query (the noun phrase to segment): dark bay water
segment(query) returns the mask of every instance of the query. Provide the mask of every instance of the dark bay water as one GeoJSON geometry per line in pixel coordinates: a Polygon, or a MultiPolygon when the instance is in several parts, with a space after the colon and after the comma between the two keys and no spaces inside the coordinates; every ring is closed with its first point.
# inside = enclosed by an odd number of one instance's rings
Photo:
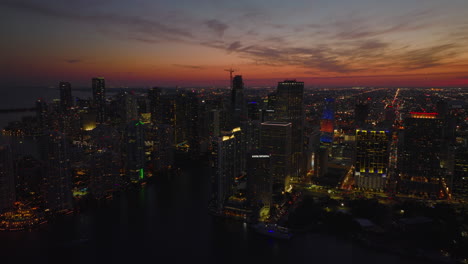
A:
{"type": "Polygon", "coordinates": [[[51,263],[59,260],[65,263],[127,263],[169,261],[176,263],[192,263],[197,260],[203,260],[203,263],[239,263],[254,259],[266,261],[273,258],[273,263],[415,263],[417,262],[385,253],[374,251],[330,235],[313,233],[299,234],[288,241],[277,240],[258,234],[241,222],[213,217],[207,213],[207,207],[210,189],[209,172],[206,168],[185,168],[182,174],[167,181],[156,181],[139,190],[130,191],[119,195],[107,203],[79,214],[66,216],[32,231],[0,233],[0,251],[2,258],[6,256],[15,261],[10,263],[51,263]]]}
{"type": "MultiPolygon", "coordinates": [[[[2,87],[0,90],[0,109],[31,108],[35,106],[35,102],[39,99],[45,100],[45,101],[50,103],[53,99],[60,98],[59,90],[57,88],[37,87],[26,87],[14,88],[2,87]]],[[[23,116],[34,116],[35,112],[27,112],[0,113],[0,128],[5,127],[10,121],[20,121],[23,116]]],[[[88,98],[92,96],[91,91],[76,90],[72,92],[72,97],[79,97],[83,99],[88,98]]]]}

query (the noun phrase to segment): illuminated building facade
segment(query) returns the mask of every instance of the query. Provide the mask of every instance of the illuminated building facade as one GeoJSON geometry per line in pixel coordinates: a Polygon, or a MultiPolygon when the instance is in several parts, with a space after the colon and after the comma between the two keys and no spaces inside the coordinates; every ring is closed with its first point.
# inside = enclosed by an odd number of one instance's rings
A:
{"type": "Polygon", "coordinates": [[[320,127],[321,135],[320,139],[321,143],[330,144],[333,142],[334,126],[335,104],[335,100],[332,98],[326,98],[325,101],[322,117],[320,123],[320,127]]]}
{"type": "Polygon", "coordinates": [[[15,200],[15,191],[13,159],[12,153],[11,149],[9,145],[0,145],[0,212],[1,212],[12,207],[15,200]]]}
{"type": "Polygon", "coordinates": [[[212,151],[211,155],[212,161],[212,167],[214,171],[212,175],[212,206],[216,212],[222,212],[224,206],[227,199],[234,194],[233,189],[236,177],[240,177],[241,173],[240,139],[241,135],[241,128],[235,128],[231,131],[222,132],[222,136],[218,137],[213,137],[212,144],[212,151]]]}
{"type": "Polygon", "coordinates": [[[356,132],[356,150],[355,173],[355,187],[366,190],[384,191],[387,180],[389,161],[389,147],[391,136],[388,130],[358,130],[356,132]]]}
{"type": "Polygon", "coordinates": [[[96,122],[100,123],[104,123],[106,120],[106,98],[105,83],[105,79],[101,77],[97,77],[92,79],[92,87],[93,99],[93,103],[96,108],[97,112],[97,117],[96,122]]]}
{"type": "Polygon", "coordinates": [[[261,124],[260,151],[269,155],[271,160],[271,171],[273,183],[273,196],[280,194],[289,188],[289,183],[291,179],[291,164],[292,154],[291,147],[292,123],[268,121],[261,124]]]}

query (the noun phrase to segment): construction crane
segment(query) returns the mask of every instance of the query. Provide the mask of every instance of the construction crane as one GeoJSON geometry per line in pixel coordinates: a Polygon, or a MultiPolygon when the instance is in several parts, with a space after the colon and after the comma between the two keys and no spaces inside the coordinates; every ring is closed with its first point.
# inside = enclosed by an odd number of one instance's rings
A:
{"type": "Polygon", "coordinates": [[[236,70],[231,67],[232,68],[226,69],[223,71],[228,71],[230,74],[230,85],[232,89],[233,82],[233,78],[232,73],[236,71],[238,70],[236,70]]]}

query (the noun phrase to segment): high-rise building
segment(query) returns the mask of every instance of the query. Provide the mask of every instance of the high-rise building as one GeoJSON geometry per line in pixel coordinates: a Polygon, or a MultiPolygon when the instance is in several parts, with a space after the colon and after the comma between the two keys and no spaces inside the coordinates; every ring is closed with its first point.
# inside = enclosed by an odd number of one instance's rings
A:
{"type": "Polygon", "coordinates": [[[92,79],[93,104],[96,108],[97,112],[97,120],[95,120],[99,123],[104,123],[106,120],[106,98],[105,83],[105,79],[102,77],[97,77],[92,79]]]}
{"type": "Polygon", "coordinates": [[[160,124],[158,125],[153,125],[150,133],[148,139],[152,145],[152,149],[151,151],[152,155],[151,160],[152,158],[153,167],[154,171],[165,171],[169,169],[173,166],[174,162],[174,142],[173,138],[174,134],[172,126],[167,124],[160,124]]]}
{"type": "Polygon", "coordinates": [[[320,127],[321,135],[320,139],[321,143],[330,144],[333,142],[334,128],[335,103],[335,100],[332,98],[326,98],[325,101],[322,117],[320,123],[320,127]]]}
{"type": "Polygon", "coordinates": [[[43,191],[46,208],[52,211],[57,211],[68,210],[72,208],[72,202],[71,181],[69,144],[64,134],[54,131],[49,131],[41,138],[41,152],[42,160],[44,163],[43,184],[43,191]]]}
{"type": "Polygon", "coordinates": [[[279,82],[276,93],[275,112],[275,121],[291,123],[291,150],[292,154],[291,165],[291,177],[294,177],[297,181],[301,177],[305,176],[306,171],[303,166],[304,134],[304,116],[305,114],[303,101],[304,99],[304,83],[293,80],[286,80],[282,82],[279,82]]]}
{"type": "Polygon", "coordinates": [[[46,102],[42,99],[38,99],[36,102],[36,115],[38,122],[38,129],[40,134],[45,130],[47,129],[48,125],[48,107],[46,102]]]}
{"type": "Polygon", "coordinates": [[[61,82],[59,83],[60,97],[60,109],[63,113],[65,111],[74,105],[73,104],[71,89],[71,84],[68,82],[61,82]]]}
{"type": "Polygon", "coordinates": [[[355,107],[355,127],[358,128],[365,128],[367,117],[368,119],[369,111],[369,105],[365,103],[357,103],[355,107]]]}
{"type": "Polygon", "coordinates": [[[468,200],[468,148],[464,147],[458,147],[455,152],[455,158],[454,175],[452,191],[454,199],[461,199],[468,200]]]}
{"type": "Polygon", "coordinates": [[[126,176],[128,177],[127,181],[131,183],[135,183],[145,178],[145,167],[146,163],[145,148],[145,126],[142,122],[138,121],[130,121],[127,125],[124,138],[125,142],[124,159],[126,176]]]}
{"type": "Polygon", "coordinates": [[[244,84],[241,75],[237,75],[233,78],[232,82],[231,101],[231,109],[232,113],[231,120],[231,124],[232,128],[240,126],[240,121],[246,119],[246,108],[244,98],[244,84]]]}
{"type": "Polygon", "coordinates": [[[213,210],[219,213],[223,210],[225,203],[230,196],[234,194],[234,187],[235,179],[241,175],[240,148],[241,128],[235,128],[231,131],[223,131],[221,137],[213,137],[212,142],[211,164],[214,171],[212,175],[212,195],[211,206],[213,210]]]}
{"type": "Polygon", "coordinates": [[[161,124],[162,122],[162,110],[161,93],[161,89],[157,87],[152,88],[148,90],[149,107],[149,111],[151,114],[151,120],[153,124],[161,124]]]}
{"type": "Polygon", "coordinates": [[[451,135],[454,134],[449,131],[451,127],[447,125],[447,120],[439,117],[438,113],[425,113],[411,112],[409,117],[404,120],[404,127],[403,136],[399,143],[398,154],[398,170],[401,176],[399,188],[401,192],[427,195],[431,197],[437,197],[441,198],[449,196],[448,191],[448,186],[450,181],[449,177],[453,171],[450,164],[454,164],[450,152],[451,154],[450,144],[452,140],[451,135]]]}
{"type": "Polygon", "coordinates": [[[269,121],[261,124],[260,151],[269,155],[271,160],[271,171],[273,183],[273,195],[277,197],[283,192],[290,188],[291,172],[292,168],[291,164],[292,154],[291,148],[292,124],[284,122],[277,122],[269,121]]]}
{"type": "Polygon", "coordinates": [[[102,149],[96,152],[91,155],[90,166],[90,178],[89,191],[93,196],[93,197],[98,199],[103,198],[112,193],[121,184],[120,177],[120,162],[118,153],[115,152],[109,149],[102,149]]]}
{"type": "Polygon", "coordinates": [[[262,122],[273,121],[275,120],[275,111],[277,103],[277,93],[275,92],[268,94],[268,97],[264,105],[262,112],[261,120],[262,122]]]}
{"type": "Polygon", "coordinates": [[[304,83],[293,80],[286,80],[283,82],[279,82],[277,88],[275,110],[276,121],[292,123],[292,137],[291,148],[292,153],[298,153],[302,152],[303,148],[304,107],[303,101],[304,93],[304,83]]]}
{"type": "Polygon", "coordinates": [[[12,153],[11,149],[9,145],[0,145],[0,212],[7,209],[12,208],[15,201],[15,191],[13,159],[12,153]]]}
{"type": "Polygon", "coordinates": [[[124,124],[127,124],[132,121],[137,121],[139,120],[138,109],[137,99],[135,95],[131,92],[123,92],[120,96],[121,101],[120,104],[120,109],[121,113],[120,115],[124,124]]]}
{"type": "Polygon", "coordinates": [[[355,186],[361,189],[379,191],[384,191],[386,186],[389,163],[389,147],[391,136],[389,130],[364,130],[356,129],[356,150],[355,173],[354,177],[355,179],[355,186]]]}
{"type": "Polygon", "coordinates": [[[16,178],[15,182],[16,188],[16,200],[26,204],[30,204],[36,206],[41,205],[42,201],[41,185],[42,175],[41,161],[37,160],[32,156],[28,155],[20,158],[16,163],[16,178]]]}
{"type": "Polygon", "coordinates": [[[248,120],[261,120],[261,110],[258,102],[250,101],[252,102],[248,102],[247,107],[248,120]]]}
{"type": "Polygon", "coordinates": [[[270,155],[259,151],[255,151],[248,155],[247,160],[248,197],[253,207],[272,207],[272,176],[270,172],[271,162],[270,155]]]}

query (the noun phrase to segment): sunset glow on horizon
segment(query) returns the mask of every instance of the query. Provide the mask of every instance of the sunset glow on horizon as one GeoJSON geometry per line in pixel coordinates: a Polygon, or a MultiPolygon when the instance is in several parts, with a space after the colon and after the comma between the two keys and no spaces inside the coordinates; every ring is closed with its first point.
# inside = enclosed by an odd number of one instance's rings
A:
{"type": "Polygon", "coordinates": [[[468,87],[468,2],[464,0],[450,0],[442,2],[434,0],[387,1],[378,3],[368,0],[338,1],[295,1],[291,2],[258,0],[254,1],[156,1],[144,0],[132,1],[82,0],[73,2],[53,0],[8,0],[0,2],[4,22],[0,30],[5,40],[0,44],[4,54],[0,63],[3,76],[0,81],[1,86],[56,85],[60,81],[70,81],[74,87],[89,86],[92,76],[104,76],[110,86],[122,87],[181,86],[226,86],[230,74],[224,69],[235,68],[237,74],[243,75],[247,86],[275,86],[277,81],[284,79],[297,79],[305,82],[306,86],[369,86],[440,87],[445,86],[468,87]]]}

